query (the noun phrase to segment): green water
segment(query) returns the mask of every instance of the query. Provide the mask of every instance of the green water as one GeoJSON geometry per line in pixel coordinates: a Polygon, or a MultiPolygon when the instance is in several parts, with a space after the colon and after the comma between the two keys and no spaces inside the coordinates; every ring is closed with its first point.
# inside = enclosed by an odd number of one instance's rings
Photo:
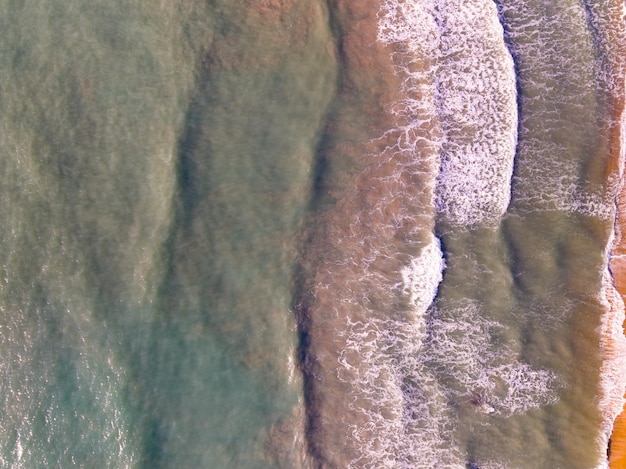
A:
{"type": "Polygon", "coordinates": [[[294,239],[311,194],[317,135],[333,89],[335,67],[326,49],[329,33],[324,8],[319,4],[295,5],[287,11],[261,13],[253,7],[231,2],[3,2],[0,6],[1,237],[0,338],[1,367],[0,466],[9,467],[297,467],[303,438],[280,435],[301,432],[301,381],[294,365],[297,336],[291,303],[294,239]]]}

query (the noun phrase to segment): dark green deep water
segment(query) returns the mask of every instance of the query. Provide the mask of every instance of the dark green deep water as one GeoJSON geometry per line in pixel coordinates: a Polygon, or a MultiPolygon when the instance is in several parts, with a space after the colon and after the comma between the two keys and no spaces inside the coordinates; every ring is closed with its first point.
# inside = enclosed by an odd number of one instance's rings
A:
{"type": "MultiPolygon", "coordinates": [[[[606,308],[600,292],[613,216],[614,177],[606,179],[611,101],[624,93],[612,88],[611,74],[622,73],[605,41],[617,17],[608,2],[509,0],[432,0],[380,1],[379,21],[388,21],[384,36],[406,94],[418,103],[401,102],[408,131],[394,154],[362,155],[343,148],[400,131],[372,124],[367,100],[349,74],[381,74],[350,59],[344,36],[359,20],[342,1],[67,1],[0,1],[0,462],[2,468],[261,468],[334,467],[591,469],[602,465],[606,429],[599,403],[603,382],[598,328],[606,308]],[[411,69],[411,54],[432,57],[432,64],[411,69]],[[431,93],[415,86],[430,80],[431,93]],[[418,140],[434,151],[421,154],[418,140]]],[[[377,103],[392,115],[399,103],[377,103]]]]}

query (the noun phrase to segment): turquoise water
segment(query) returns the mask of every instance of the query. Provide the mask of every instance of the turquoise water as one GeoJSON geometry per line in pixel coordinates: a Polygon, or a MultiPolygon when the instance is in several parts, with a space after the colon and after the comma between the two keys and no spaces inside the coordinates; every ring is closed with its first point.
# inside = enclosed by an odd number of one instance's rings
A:
{"type": "Polygon", "coordinates": [[[609,135],[615,102],[624,97],[619,51],[625,36],[620,7],[608,2],[506,0],[334,1],[257,0],[249,2],[85,2],[48,0],[39,2],[0,2],[0,312],[0,467],[327,468],[602,468],[613,409],[607,406],[600,328],[606,311],[606,251],[613,225],[616,174],[609,172],[609,135]]]}

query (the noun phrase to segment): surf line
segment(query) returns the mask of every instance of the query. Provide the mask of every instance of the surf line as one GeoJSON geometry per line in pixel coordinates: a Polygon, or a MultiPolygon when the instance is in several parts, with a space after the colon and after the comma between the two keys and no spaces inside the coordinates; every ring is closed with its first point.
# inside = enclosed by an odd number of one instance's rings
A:
{"type": "Polygon", "coordinates": [[[607,262],[603,294],[608,301],[608,307],[601,324],[601,347],[603,358],[601,373],[603,394],[600,402],[601,410],[604,420],[602,442],[606,445],[610,469],[626,469],[626,397],[624,393],[626,386],[626,339],[625,334],[626,322],[624,301],[626,297],[626,185],[624,179],[624,168],[626,156],[626,113],[623,106],[626,87],[616,111],[619,116],[618,123],[611,132],[610,158],[614,160],[619,182],[617,187],[615,201],[615,219],[613,232],[608,245],[607,262]]]}
{"type": "Polygon", "coordinates": [[[599,86],[607,90],[609,97],[609,108],[608,125],[606,130],[608,146],[608,163],[605,175],[607,190],[613,201],[613,229],[605,251],[606,263],[603,276],[603,285],[601,296],[607,310],[601,319],[600,331],[600,349],[602,357],[599,407],[603,420],[598,442],[601,448],[606,448],[606,461],[601,461],[599,468],[608,466],[612,469],[626,469],[626,341],[625,332],[626,322],[624,301],[626,297],[626,183],[624,174],[626,161],[626,25],[626,4],[621,0],[607,0],[603,2],[583,2],[598,53],[599,86]]]}

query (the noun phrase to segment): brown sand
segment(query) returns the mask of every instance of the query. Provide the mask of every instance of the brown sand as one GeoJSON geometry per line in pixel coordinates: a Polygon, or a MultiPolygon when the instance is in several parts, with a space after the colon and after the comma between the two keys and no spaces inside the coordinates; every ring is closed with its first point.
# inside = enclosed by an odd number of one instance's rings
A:
{"type": "MultiPolygon", "coordinates": [[[[622,188],[618,198],[617,234],[610,263],[611,270],[614,277],[615,285],[622,299],[626,301],[626,258],[622,257],[626,248],[626,240],[621,234],[626,232],[626,189],[622,188]]],[[[615,421],[609,447],[609,461],[611,469],[626,469],[626,407],[615,421]]]]}
{"type": "MultiPolygon", "coordinates": [[[[595,30],[598,35],[595,39],[605,60],[612,78],[611,108],[608,110],[612,118],[605,131],[607,146],[605,150],[609,156],[605,177],[606,181],[612,181],[610,185],[620,179],[620,186],[616,195],[616,206],[617,210],[614,231],[615,236],[611,248],[609,265],[615,287],[622,300],[626,300],[626,185],[623,178],[623,151],[622,144],[624,137],[621,125],[624,117],[626,54],[626,30],[623,20],[623,0],[610,0],[600,5],[592,4],[588,6],[602,19],[603,26],[595,30]]],[[[609,443],[608,456],[610,469],[626,469],[626,405],[615,421],[609,443]]],[[[617,351],[610,330],[606,330],[604,340],[605,358],[610,359],[612,353],[622,353],[617,351]]],[[[620,314],[624,306],[611,298],[612,294],[608,292],[611,309],[607,314],[620,314]]]]}
{"type": "MultiPolygon", "coordinates": [[[[624,50],[626,46],[624,39],[624,27],[621,16],[623,9],[621,2],[617,0],[611,4],[611,21],[614,26],[607,31],[607,42],[615,55],[612,62],[615,68],[612,72],[617,78],[618,95],[614,97],[615,101],[612,114],[614,118],[612,126],[609,130],[609,149],[611,162],[607,176],[620,173],[620,166],[623,165],[621,143],[623,139],[621,124],[624,112],[624,71],[625,67],[624,50]]],[[[611,252],[610,267],[614,280],[614,284],[622,299],[626,301],[626,186],[622,182],[620,192],[617,196],[617,209],[615,231],[615,237],[611,252]]],[[[626,469],[626,405],[615,421],[609,445],[609,465],[611,469],[626,469]]],[[[623,178],[623,173],[619,176],[623,178]]]]}
{"type": "Polygon", "coordinates": [[[614,429],[611,438],[609,463],[611,469],[622,469],[626,468],[626,416],[624,412],[615,420],[614,429]]]}
{"type": "MultiPolygon", "coordinates": [[[[615,237],[611,252],[610,268],[614,279],[614,284],[622,298],[626,302],[626,185],[623,185],[617,197],[617,212],[615,232],[615,237]]],[[[615,421],[609,447],[609,463],[611,469],[626,469],[626,405],[622,412],[615,421]]],[[[610,151],[612,163],[610,170],[614,172],[619,170],[621,154],[620,142],[621,138],[620,118],[624,111],[624,96],[621,96],[621,102],[616,103],[614,114],[616,118],[610,133],[610,151]]],[[[623,87],[623,76],[621,86],[623,87]]]]}
{"type": "MultiPolygon", "coordinates": [[[[616,236],[611,255],[610,267],[614,278],[615,287],[626,302],[626,236],[623,235],[626,233],[626,188],[622,187],[621,192],[618,197],[618,209],[616,227],[616,236]]],[[[609,447],[609,463],[611,469],[626,469],[626,407],[615,421],[609,447]]],[[[619,129],[617,129],[615,140],[619,141],[619,129]]],[[[617,152],[616,157],[619,157],[619,148],[613,148],[617,152]]]]}

